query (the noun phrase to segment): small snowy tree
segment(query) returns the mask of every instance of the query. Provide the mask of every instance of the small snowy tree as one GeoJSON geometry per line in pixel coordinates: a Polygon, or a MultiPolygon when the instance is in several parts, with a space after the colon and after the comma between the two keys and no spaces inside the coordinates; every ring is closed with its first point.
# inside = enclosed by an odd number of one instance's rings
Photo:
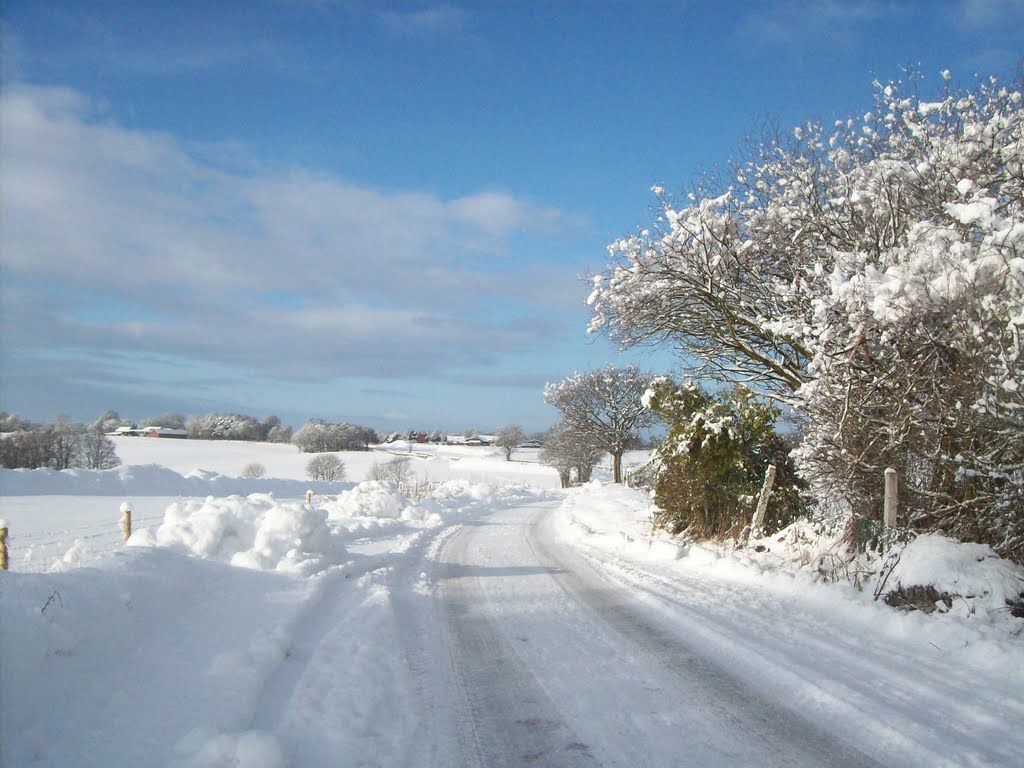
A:
{"type": "Polygon", "coordinates": [[[383,463],[374,463],[368,472],[366,478],[368,480],[382,482],[390,482],[400,485],[407,483],[412,476],[411,461],[408,457],[398,456],[383,463]]]}
{"type": "Polygon", "coordinates": [[[507,425],[498,429],[495,439],[494,444],[505,452],[506,461],[510,461],[512,454],[520,445],[525,439],[525,434],[521,428],[517,425],[507,425]]]}
{"type": "Polygon", "coordinates": [[[266,475],[267,469],[262,463],[254,462],[246,465],[242,470],[240,476],[244,478],[257,479],[262,478],[266,475]]]}
{"type": "Polygon", "coordinates": [[[592,443],[586,434],[576,433],[571,426],[564,420],[555,424],[545,437],[539,458],[541,462],[553,467],[559,474],[561,487],[566,488],[575,483],[585,483],[590,481],[592,472],[604,452],[602,448],[592,443]]]}
{"type": "Polygon", "coordinates": [[[573,433],[590,445],[597,446],[612,455],[614,482],[622,483],[622,455],[639,439],[639,431],[653,423],[654,415],[643,406],[642,397],[653,377],[632,366],[620,369],[610,365],[603,369],[587,373],[579,373],[557,384],[548,384],[544,391],[545,400],[562,412],[563,418],[573,433]]]}
{"type": "Polygon", "coordinates": [[[307,477],[311,480],[332,481],[343,480],[345,472],[344,464],[340,458],[332,454],[324,453],[314,456],[307,464],[306,469],[307,477]]]}
{"type": "Polygon", "coordinates": [[[293,435],[291,426],[282,425],[278,425],[270,428],[267,435],[267,441],[273,443],[290,443],[293,435]]]}
{"type": "Polygon", "coordinates": [[[79,453],[77,459],[78,465],[86,469],[103,470],[112,469],[120,466],[121,461],[117,454],[113,441],[107,436],[102,428],[95,426],[80,436],[79,453]]]}

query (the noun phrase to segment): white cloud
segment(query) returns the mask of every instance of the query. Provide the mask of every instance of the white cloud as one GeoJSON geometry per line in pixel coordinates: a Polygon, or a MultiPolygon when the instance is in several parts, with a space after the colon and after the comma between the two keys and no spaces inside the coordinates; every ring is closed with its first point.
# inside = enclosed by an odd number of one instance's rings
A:
{"type": "MultiPolygon", "coordinates": [[[[983,30],[1006,24],[1020,24],[1024,19],[1024,0],[960,0],[958,11],[958,20],[975,30],[983,30]]],[[[1018,26],[1018,35],[1020,31],[1018,26]]]]}
{"type": "Polygon", "coordinates": [[[823,0],[814,3],[798,2],[794,0],[776,0],[761,6],[741,20],[737,28],[738,35],[748,44],[759,47],[795,45],[808,43],[832,45],[850,43],[844,36],[864,24],[879,21],[889,16],[903,12],[903,5],[870,0],[823,0]]]}
{"type": "Polygon", "coordinates": [[[462,9],[447,5],[437,7],[405,12],[388,11],[378,14],[381,22],[390,32],[401,36],[422,39],[434,39],[460,33],[468,27],[469,17],[462,9]]]}
{"type": "Polygon", "coordinates": [[[522,233],[546,237],[564,224],[562,213],[506,192],[490,190],[451,199],[421,191],[387,191],[349,183],[331,174],[309,171],[230,171],[203,159],[169,135],[128,130],[95,109],[92,103],[71,89],[14,85],[0,93],[0,211],[7,346],[155,352],[295,378],[347,375],[407,375],[428,369],[491,364],[505,352],[524,349],[537,338],[536,328],[489,312],[496,302],[518,307],[518,315],[541,317],[551,309],[551,293],[561,279],[570,295],[577,289],[573,276],[550,266],[494,269],[522,233]]]}

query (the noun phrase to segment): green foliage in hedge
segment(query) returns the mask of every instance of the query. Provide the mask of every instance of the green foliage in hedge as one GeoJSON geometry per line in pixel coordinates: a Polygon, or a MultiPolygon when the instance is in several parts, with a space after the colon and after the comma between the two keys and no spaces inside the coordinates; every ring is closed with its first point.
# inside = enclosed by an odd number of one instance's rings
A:
{"type": "Polygon", "coordinates": [[[789,457],[791,446],[773,427],[780,413],[776,407],[757,399],[747,388],[738,387],[726,395],[713,396],[691,383],[678,386],[670,378],[659,378],[652,384],[647,403],[669,426],[668,436],[656,448],[654,456],[656,513],[655,524],[675,534],[685,532],[699,538],[738,535],[749,522],[768,467],[775,464],[777,472],[764,523],[766,533],[778,530],[806,512],[805,501],[801,494],[803,486],[789,457]]]}

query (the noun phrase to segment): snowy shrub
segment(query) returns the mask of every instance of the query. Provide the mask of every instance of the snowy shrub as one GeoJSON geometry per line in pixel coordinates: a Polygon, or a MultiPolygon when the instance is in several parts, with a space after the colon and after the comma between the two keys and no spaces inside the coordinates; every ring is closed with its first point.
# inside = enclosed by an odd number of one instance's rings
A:
{"type": "Polygon", "coordinates": [[[734,162],[730,178],[707,177],[680,206],[658,190],[662,212],[654,227],[611,244],[612,267],[593,281],[591,331],[607,333],[623,345],[671,343],[677,346],[695,374],[749,385],[792,406],[805,422],[798,464],[819,498],[843,501],[853,517],[850,532],[861,530],[861,521],[880,519],[884,467],[900,471],[902,525],[990,544],[1000,553],[1024,561],[1024,349],[1024,111],[1021,94],[989,79],[968,92],[946,91],[932,103],[912,97],[916,83],[877,84],[874,108],[862,116],[827,127],[807,123],[785,137],[770,135],[734,162]]]}
{"type": "Polygon", "coordinates": [[[408,457],[397,456],[383,463],[375,462],[367,473],[366,479],[371,481],[384,482],[390,482],[399,485],[407,483],[412,478],[411,461],[408,457]]]}
{"type": "Polygon", "coordinates": [[[228,440],[259,441],[262,437],[262,431],[260,423],[253,417],[241,414],[223,414],[214,413],[201,416],[190,416],[184,425],[191,439],[228,440]]]}
{"type": "Polygon", "coordinates": [[[292,443],[298,447],[301,452],[308,453],[332,452],[346,450],[366,450],[371,442],[376,439],[376,433],[371,428],[344,423],[338,424],[326,422],[316,419],[307,422],[292,438],[292,443]]]}
{"type": "Polygon", "coordinates": [[[769,465],[776,466],[776,478],[763,524],[765,531],[776,531],[806,512],[800,491],[803,484],[796,476],[788,442],[773,430],[779,410],[759,400],[748,390],[739,387],[727,397],[712,397],[692,383],[678,386],[668,378],[658,378],[644,397],[648,406],[667,421],[669,433],[655,450],[652,462],[655,478],[655,524],[677,534],[685,531],[696,537],[736,535],[750,522],[754,499],[759,492],[769,465]]]}
{"type": "Polygon", "coordinates": [[[344,477],[344,463],[336,456],[332,454],[321,454],[313,457],[307,464],[306,469],[307,477],[311,480],[333,481],[342,480],[344,477]]]}
{"type": "Polygon", "coordinates": [[[292,441],[293,434],[291,426],[280,425],[269,428],[266,440],[272,443],[288,443],[292,441]]]}
{"type": "Polygon", "coordinates": [[[241,477],[246,478],[258,479],[264,477],[267,471],[265,466],[258,462],[253,462],[244,467],[241,472],[241,477]]]}

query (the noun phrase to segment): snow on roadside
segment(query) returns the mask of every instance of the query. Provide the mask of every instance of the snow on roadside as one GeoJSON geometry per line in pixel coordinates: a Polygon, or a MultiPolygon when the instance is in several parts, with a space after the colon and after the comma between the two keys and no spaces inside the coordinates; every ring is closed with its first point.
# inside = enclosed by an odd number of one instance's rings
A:
{"type": "Polygon", "coordinates": [[[186,496],[193,497],[243,495],[257,492],[272,493],[283,497],[302,498],[308,489],[318,494],[335,494],[354,485],[350,482],[309,481],[267,478],[258,479],[231,477],[204,470],[195,470],[185,475],[156,464],[123,466],[110,470],[71,469],[59,471],[47,468],[33,469],[0,469],[0,496],[72,495],[87,496],[186,496]]]}
{"type": "Polygon", "coordinates": [[[174,548],[203,558],[259,570],[276,570],[308,575],[340,562],[346,551],[334,540],[327,524],[327,513],[302,502],[277,500],[270,494],[252,494],[247,497],[235,496],[173,503],[165,512],[164,521],[158,528],[135,533],[128,542],[128,546],[156,546],[174,548]]]}
{"type": "Polygon", "coordinates": [[[442,484],[430,497],[411,501],[391,486],[370,482],[346,489],[337,499],[317,498],[313,505],[256,494],[177,501],[169,506],[158,529],[135,533],[129,544],[79,567],[54,573],[4,573],[0,580],[0,765],[144,765],[280,768],[298,747],[288,741],[291,730],[330,716],[329,726],[342,753],[372,757],[404,725],[409,696],[406,667],[394,639],[390,571],[416,546],[421,550],[451,522],[457,522],[499,506],[549,495],[526,487],[491,488],[458,481],[442,484]],[[357,536],[383,541],[373,556],[348,551],[346,543],[357,536]],[[305,666],[321,656],[328,657],[307,676],[305,666]],[[324,686],[333,687],[326,712],[324,686]]]}
{"type": "Polygon", "coordinates": [[[861,566],[867,570],[857,573],[825,569],[822,563],[831,563],[835,539],[824,536],[805,521],[737,550],[730,545],[683,544],[651,526],[651,500],[648,493],[619,486],[608,486],[596,481],[569,492],[556,519],[562,536],[578,545],[597,549],[625,561],[658,563],[681,574],[694,574],[770,590],[801,601],[824,615],[873,627],[894,637],[913,637],[979,668],[1004,669],[1024,681],[1024,618],[1014,617],[1006,601],[1024,594],[1024,568],[999,558],[988,546],[961,543],[936,535],[920,536],[901,551],[896,568],[884,569],[882,558],[861,566]],[[932,585],[938,592],[956,596],[949,607],[940,603],[931,615],[898,611],[875,597],[895,588],[932,585]]]}

